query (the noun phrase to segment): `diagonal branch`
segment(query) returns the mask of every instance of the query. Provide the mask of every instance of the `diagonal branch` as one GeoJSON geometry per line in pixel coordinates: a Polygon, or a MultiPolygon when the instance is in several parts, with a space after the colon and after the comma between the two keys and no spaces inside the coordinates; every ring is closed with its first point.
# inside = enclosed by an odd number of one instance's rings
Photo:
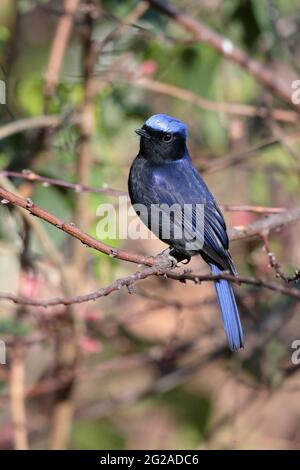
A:
{"type": "Polygon", "coordinates": [[[255,78],[262,84],[272,91],[296,109],[299,110],[300,106],[292,103],[291,98],[291,84],[289,80],[285,80],[269,68],[266,67],[259,62],[249,56],[241,49],[232,43],[230,39],[222,36],[201,21],[193,18],[187,14],[178,10],[167,2],[160,0],[147,0],[151,6],[178,23],[186,30],[191,33],[196,41],[206,43],[210,45],[217,51],[228,59],[244,68],[255,78]]]}
{"type": "MultiPolygon", "coordinates": [[[[10,192],[0,187],[0,196],[2,205],[10,203],[26,210],[33,215],[38,217],[82,242],[83,244],[115,258],[139,264],[143,264],[149,266],[153,266],[156,261],[154,257],[145,257],[139,254],[131,253],[121,249],[116,249],[98,240],[77,228],[73,223],[66,223],[54,215],[51,214],[35,204],[29,199],[25,199],[10,192]]],[[[285,212],[271,215],[268,217],[260,219],[249,224],[247,226],[235,227],[229,230],[229,236],[230,240],[239,240],[251,237],[258,236],[267,232],[300,220],[300,206],[285,212]]]]}
{"type": "Polygon", "coordinates": [[[73,223],[66,223],[54,215],[51,214],[35,204],[29,199],[25,199],[10,192],[0,187],[0,201],[2,204],[6,204],[10,203],[26,210],[33,215],[38,217],[66,233],[77,239],[86,246],[94,249],[110,256],[130,262],[152,266],[156,263],[153,257],[145,257],[141,255],[130,253],[124,250],[114,248],[98,240],[77,228],[73,223]]]}
{"type": "Polygon", "coordinates": [[[274,254],[271,249],[268,237],[266,234],[262,234],[261,236],[264,246],[264,248],[266,252],[269,259],[270,267],[273,268],[276,274],[276,277],[281,279],[282,280],[287,283],[295,282],[299,281],[300,277],[300,270],[295,271],[295,272],[294,276],[290,277],[287,276],[282,272],[280,264],[278,263],[274,254]]]}
{"type": "MultiPolygon", "coordinates": [[[[60,179],[52,178],[40,175],[31,170],[24,170],[21,172],[6,170],[0,170],[0,177],[2,176],[12,178],[18,178],[33,182],[38,182],[47,187],[52,185],[55,186],[73,190],[76,192],[87,192],[103,194],[116,197],[123,197],[129,196],[127,192],[115,189],[111,187],[104,186],[100,188],[74,183],[60,179]]],[[[287,208],[275,207],[271,207],[248,205],[238,205],[220,204],[220,206],[224,211],[233,212],[250,212],[260,214],[273,214],[286,212],[287,208]]]]}
{"type": "Polygon", "coordinates": [[[137,282],[152,276],[164,276],[182,282],[191,281],[197,284],[204,282],[214,282],[221,279],[225,279],[238,285],[243,284],[261,287],[288,296],[292,297],[300,301],[300,291],[296,288],[284,286],[280,284],[270,282],[259,278],[239,276],[234,276],[225,272],[217,275],[207,274],[199,274],[187,271],[180,273],[173,272],[169,258],[157,257],[155,266],[146,268],[142,271],[138,271],[133,274],[116,280],[111,284],[106,287],[102,288],[90,293],[76,296],[64,297],[58,297],[46,299],[35,300],[28,297],[22,297],[10,294],[0,292],[0,299],[9,301],[17,304],[44,308],[62,305],[66,306],[70,305],[83,303],[97,300],[123,288],[126,287],[132,292],[131,288],[137,282]]]}
{"type": "Polygon", "coordinates": [[[58,23],[51,49],[49,61],[45,76],[45,96],[49,99],[53,94],[59,79],[60,70],[61,68],[67,46],[71,33],[74,21],[74,15],[77,9],[80,0],[65,0],[64,7],[64,13],[61,17],[58,23]]]}
{"type": "Polygon", "coordinates": [[[44,115],[40,116],[20,119],[16,121],[10,122],[4,125],[0,129],[0,140],[4,139],[10,136],[23,131],[29,130],[46,127],[58,126],[62,124],[64,117],[57,115],[44,115]]]}
{"type": "Polygon", "coordinates": [[[157,257],[155,265],[151,267],[146,268],[142,271],[138,271],[131,275],[116,280],[107,287],[98,289],[98,290],[88,294],[69,297],[60,297],[44,300],[34,300],[30,298],[20,297],[13,295],[0,293],[0,299],[5,299],[17,304],[27,305],[37,307],[47,307],[61,305],[69,305],[82,303],[90,301],[94,301],[102,297],[107,296],[113,292],[119,290],[123,287],[130,287],[136,282],[147,278],[154,275],[165,275],[172,267],[172,263],[168,257],[157,257]]]}
{"type": "Polygon", "coordinates": [[[261,236],[261,234],[277,229],[281,227],[300,220],[300,207],[298,207],[282,213],[275,214],[265,218],[260,219],[249,224],[245,226],[234,227],[229,230],[229,236],[230,240],[239,240],[256,236],[261,236]]]}
{"type": "Polygon", "coordinates": [[[41,183],[45,186],[55,186],[73,190],[78,193],[83,192],[88,192],[95,193],[104,194],[117,197],[120,196],[125,196],[128,194],[126,192],[109,187],[104,186],[101,188],[97,187],[93,187],[77,183],[73,183],[60,179],[53,178],[42,176],[38,174],[31,170],[22,170],[22,172],[19,172],[7,170],[0,170],[0,175],[11,178],[18,178],[32,182],[37,182],[41,183]]]}
{"type": "Polygon", "coordinates": [[[236,115],[250,117],[258,116],[262,118],[265,118],[272,114],[273,119],[285,122],[291,122],[295,123],[299,122],[299,114],[293,111],[282,109],[275,109],[271,112],[268,108],[261,106],[253,106],[244,104],[213,101],[207,99],[187,89],[181,88],[174,85],[143,77],[134,78],[133,84],[141,88],[154,92],[174,97],[185,101],[204,109],[217,112],[221,112],[236,115]]]}

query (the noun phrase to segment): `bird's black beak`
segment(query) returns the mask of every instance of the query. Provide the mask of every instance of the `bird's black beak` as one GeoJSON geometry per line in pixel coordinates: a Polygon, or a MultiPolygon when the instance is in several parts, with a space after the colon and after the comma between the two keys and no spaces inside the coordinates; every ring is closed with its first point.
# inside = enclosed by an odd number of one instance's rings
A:
{"type": "Polygon", "coordinates": [[[135,133],[142,137],[144,137],[148,139],[150,138],[150,137],[146,130],[142,128],[138,129],[137,130],[136,128],[135,133]]]}

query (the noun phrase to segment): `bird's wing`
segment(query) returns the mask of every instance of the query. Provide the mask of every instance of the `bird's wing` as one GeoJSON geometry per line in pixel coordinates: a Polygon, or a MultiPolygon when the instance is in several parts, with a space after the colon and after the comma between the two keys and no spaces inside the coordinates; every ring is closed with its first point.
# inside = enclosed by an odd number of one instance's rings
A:
{"type": "Polygon", "coordinates": [[[199,174],[191,164],[187,165],[186,164],[182,167],[178,166],[178,171],[166,169],[166,175],[160,171],[154,174],[151,182],[148,186],[143,188],[143,198],[146,205],[154,204],[170,206],[177,204],[180,209],[174,212],[173,218],[175,227],[184,229],[185,237],[191,240],[195,235],[195,244],[190,246],[192,250],[200,250],[205,253],[210,261],[214,261],[225,269],[230,268],[228,249],[228,240],[225,221],[213,197],[199,174]],[[182,213],[184,205],[191,205],[192,217],[183,218],[182,213]],[[202,205],[203,209],[203,219],[197,219],[197,205],[202,205]]]}
{"type": "Polygon", "coordinates": [[[201,176],[196,169],[192,166],[193,173],[198,185],[205,189],[207,200],[205,205],[204,238],[204,245],[202,251],[202,257],[209,263],[214,262],[222,269],[228,270],[234,274],[237,274],[234,264],[229,251],[228,252],[229,244],[226,225],[223,215],[201,176]]]}
{"type": "Polygon", "coordinates": [[[202,248],[203,242],[203,228],[201,231],[201,215],[197,218],[196,205],[195,203],[185,199],[184,195],[176,186],[171,178],[165,179],[157,176],[154,181],[149,182],[149,184],[144,185],[142,194],[140,196],[140,202],[144,205],[146,212],[144,216],[139,209],[139,215],[146,224],[157,236],[165,241],[177,239],[194,242],[190,247],[191,250],[198,251],[202,248]]]}

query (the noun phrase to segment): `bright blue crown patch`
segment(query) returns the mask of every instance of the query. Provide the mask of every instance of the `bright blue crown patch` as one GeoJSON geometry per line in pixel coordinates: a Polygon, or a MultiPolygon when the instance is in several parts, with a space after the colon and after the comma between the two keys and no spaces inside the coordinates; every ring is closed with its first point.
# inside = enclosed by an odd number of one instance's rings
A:
{"type": "Polygon", "coordinates": [[[145,125],[155,130],[163,132],[172,133],[180,133],[185,139],[187,136],[187,127],[184,123],[177,119],[171,116],[164,114],[157,114],[150,117],[145,123],[145,125]]]}

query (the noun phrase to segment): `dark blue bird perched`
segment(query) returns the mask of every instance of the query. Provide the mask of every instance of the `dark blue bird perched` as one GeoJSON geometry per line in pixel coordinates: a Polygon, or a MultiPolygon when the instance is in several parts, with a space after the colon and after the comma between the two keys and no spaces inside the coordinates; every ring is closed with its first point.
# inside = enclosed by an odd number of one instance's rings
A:
{"type": "MultiPolygon", "coordinates": [[[[236,276],[236,271],[230,254],[228,250],[228,239],[225,222],[221,212],[203,179],[193,165],[186,145],[187,131],[186,125],[180,121],[168,115],[159,114],[151,117],[147,120],[141,129],[136,130],[137,134],[141,136],[140,145],[140,152],[133,162],[129,176],[129,193],[132,202],[138,214],[146,225],[162,240],[169,244],[171,248],[170,254],[180,261],[195,255],[200,254],[209,265],[214,275],[226,270],[236,276]],[[197,207],[203,207],[202,218],[197,222],[197,207]],[[166,219],[164,215],[168,214],[168,220],[171,230],[166,230],[166,219]],[[174,211],[169,213],[165,208],[175,205],[174,211]],[[184,211],[184,207],[190,207],[189,218],[184,211]],[[182,228],[180,237],[177,228],[182,228]],[[155,213],[157,217],[152,217],[151,213],[155,213]]],[[[243,346],[243,332],[236,303],[231,285],[226,279],[215,282],[216,291],[224,325],[230,348],[235,351],[243,346]]]]}

